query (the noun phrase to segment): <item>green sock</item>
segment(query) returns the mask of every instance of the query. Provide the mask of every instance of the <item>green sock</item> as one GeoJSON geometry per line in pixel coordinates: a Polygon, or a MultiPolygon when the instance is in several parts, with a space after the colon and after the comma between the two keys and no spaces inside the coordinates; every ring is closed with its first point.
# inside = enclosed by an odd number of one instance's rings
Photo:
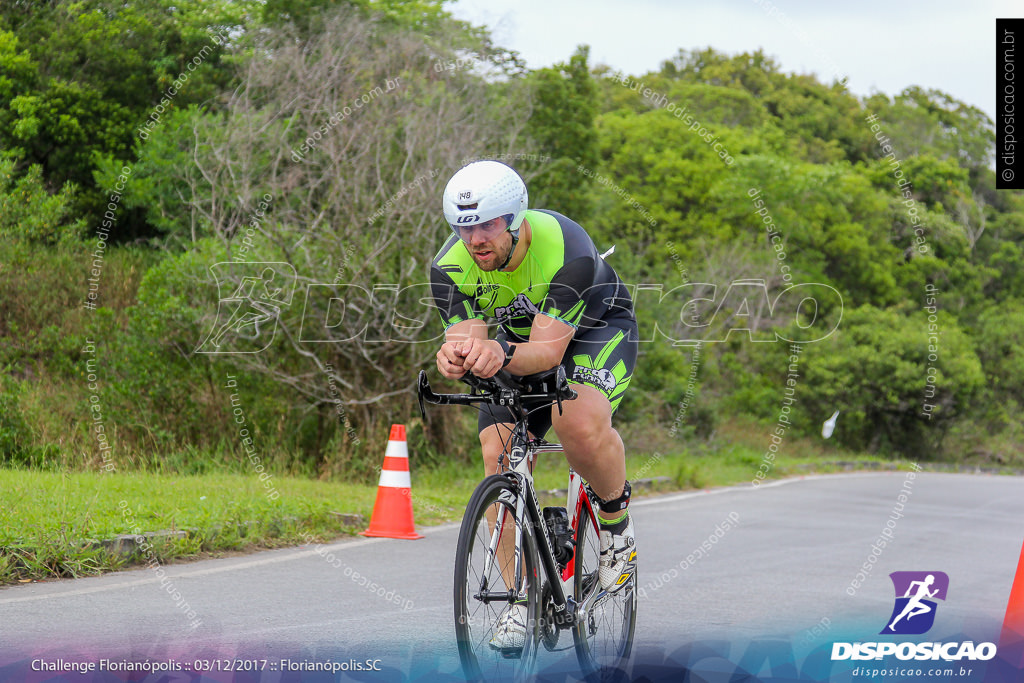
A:
{"type": "Polygon", "coordinates": [[[601,527],[617,534],[622,532],[625,528],[627,524],[629,513],[628,515],[628,509],[622,511],[620,516],[614,519],[605,519],[603,510],[598,512],[598,517],[601,527]]]}

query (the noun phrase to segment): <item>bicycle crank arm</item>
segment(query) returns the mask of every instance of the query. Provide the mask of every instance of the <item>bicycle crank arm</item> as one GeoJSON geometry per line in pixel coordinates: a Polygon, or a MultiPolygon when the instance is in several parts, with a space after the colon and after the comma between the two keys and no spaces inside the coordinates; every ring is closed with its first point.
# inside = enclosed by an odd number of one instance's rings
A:
{"type": "MultiPolygon", "coordinates": [[[[579,605],[577,612],[577,619],[578,619],[588,614],[613,596],[608,591],[601,589],[591,595],[579,605]]],[[[632,591],[632,588],[627,589],[632,591]]],[[[626,588],[621,590],[627,590],[626,588]]]]}

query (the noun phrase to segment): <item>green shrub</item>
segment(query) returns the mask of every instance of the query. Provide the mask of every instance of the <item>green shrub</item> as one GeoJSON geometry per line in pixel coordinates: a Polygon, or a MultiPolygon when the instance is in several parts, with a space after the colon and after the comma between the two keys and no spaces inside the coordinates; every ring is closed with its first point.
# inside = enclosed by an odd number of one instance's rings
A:
{"type": "Polygon", "coordinates": [[[19,403],[20,383],[4,376],[0,385],[0,464],[7,465],[23,465],[28,463],[32,445],[32,435],[20,411],[19,403]]]}
{"type": "Polygon", "coordinates": [[[20,178],[15,175],[15,163],[11,160],[0,160],[0,237],[7,239],[20,239],[49,244],[74,241],[84,235],[85,223],[83,219],[71,220],[77,189],[71,182],[67,183],[56,193],[52,194],[47,190],[42,177],[42,167],[32,164],[20,178]]]}

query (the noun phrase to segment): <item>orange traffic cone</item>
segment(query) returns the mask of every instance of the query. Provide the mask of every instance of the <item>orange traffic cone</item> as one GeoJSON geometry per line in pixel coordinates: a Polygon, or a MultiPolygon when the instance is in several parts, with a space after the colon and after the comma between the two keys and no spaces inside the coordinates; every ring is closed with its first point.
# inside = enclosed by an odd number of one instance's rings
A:
{"type": "Polygon", "coordinates": [[[423,537],[415,532],[411,496],[411,485],[408,461],[408,452],[404,425],[393,424],[391,430],[380,477],[378,490],[369,528],[360,534],[365,536],[404,539],[418,539],[423,537]]]}
{"type": "Polygon", "coordinates": [[[1009,662],[1019,669],[1024,667],[1024,547],[1022,547],[1017,569],[1011,588],[999,644],[999,657],[1003,660],[1009,662]]]}

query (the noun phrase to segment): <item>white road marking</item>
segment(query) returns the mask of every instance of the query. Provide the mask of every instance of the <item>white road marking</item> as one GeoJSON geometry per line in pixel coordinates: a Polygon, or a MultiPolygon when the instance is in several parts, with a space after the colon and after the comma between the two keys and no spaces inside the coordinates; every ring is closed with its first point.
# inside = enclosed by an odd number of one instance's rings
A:
{"type": "MultiPolygon", "coordinates": [[[[291,552],[281,551],[274,556],[238,561],[227,560],[213,567],[190,567],[186,565],[162,566],[169,579],[186,579],[299,560],[325,552],[346,550],[384,542],[391,539],[375,538],[344,539],[319,549],[297,550],[291,552]]],[[[861,477],[884,476],[895,472],[812,475],[798,478],[778,480],[757,487],[743,485],[705,490],[637,500],[630,506],[647,506],[671,503],[695,497],[756,490],[781,486],[797,482],[836,477],[861,477]]],[[[121,581],[111,581],[111,575],[100,577],[90,577],[81,580],[102,580],[105,584],[56,592],[47,591],[39,594],[0,598],[0,605],[64,598],[92,594],[157,583],[161,580],[155,575],[145,578],[126,578],[121,581]]],[[[428,535],[459,528],[462,522],[457,522],[420,529],[420,533],[428,535]]],[[[52,584],[38,584],[33,586],[7,589],[3,592],[38,589],[52,584]]],[[[125,573],[134,574],[148,570],[144,568],[138,568],[125,573]]]]}

